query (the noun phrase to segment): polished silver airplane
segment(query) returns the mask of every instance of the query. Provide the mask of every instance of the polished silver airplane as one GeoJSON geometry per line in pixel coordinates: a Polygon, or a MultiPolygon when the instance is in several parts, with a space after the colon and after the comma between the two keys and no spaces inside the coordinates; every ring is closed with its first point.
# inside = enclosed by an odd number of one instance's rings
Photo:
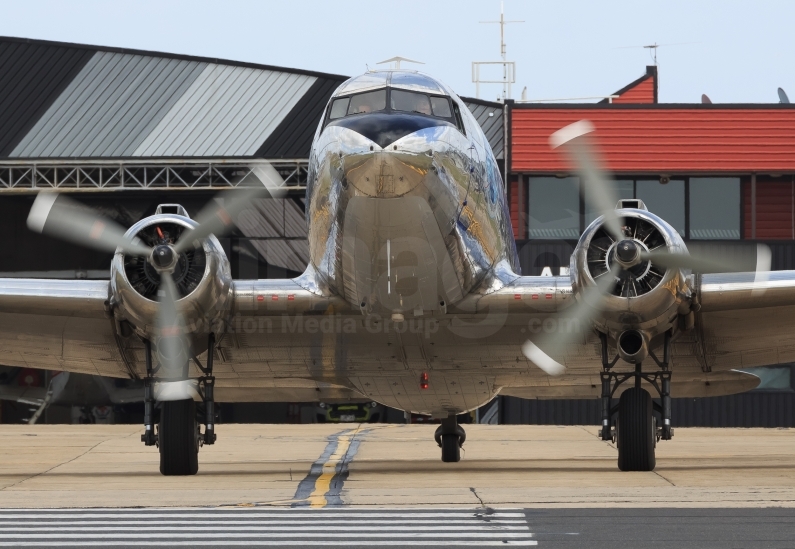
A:
{"type": "Polygon", "coordinates": [[[240,188],[224,192],[192,220],[181,206],[165,204],[127,230],[56,193],[39,193],[27,221],[31,229],[114,253],[110,281],[5,279],[0,282],[0,360],[3,364],[144,380],[146,405],[144,443],[159,446],[162,474],[196,474],[199,446],[216,442],[214,402],[256,401],[370,401],[442,419],[435,435],[444,461],[458,461],[465,435],[455,416],[483,405],[499,394],[530,398],[602,398],[602,439],[616,441],[621,470],[653,470],[657,440],[671,438],[671,396],[724,395],[754,388],[759,379],[736,369],[794,361],[795,272],[769,272],[763,267],[743,273],[700,274],[722,264],[689,253],[679,233],[637,200],[617,200],[598,165],[590,122],[581,121],[552,134],[550,144],[568,155],[580,174],[586,199],[600,215],[583,233],[572,257],[569,277],[521,276],[502,180],[486,137],[461,99],[440,81],[415,71],[368,72],[343,83],[330,98],[313,140],[306,196],[310,259],[306,272],[292,280],[232,280],[228,261],[215,235],[225,232],[270,185],[241,181],[240,188]],[[160,423],[154,424],[155,405],[160,407],[160,423]]]}

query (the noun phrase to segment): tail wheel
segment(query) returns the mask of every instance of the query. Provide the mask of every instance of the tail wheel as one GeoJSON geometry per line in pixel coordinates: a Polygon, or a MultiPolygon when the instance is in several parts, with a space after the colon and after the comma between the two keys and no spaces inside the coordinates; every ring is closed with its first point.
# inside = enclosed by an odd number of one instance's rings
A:
{"type": "Polygon", "coordinates": [[[617,427],[618,467],[623,471],[652,471],[656,465],[655,451],[656,439],[652,401],[650,394],[644,389],[632,387],[623,392],[619,400],[617,427]]]}
{"type": "Polygon", "coordinates": [[[442,460],[444,462],[460,462],[460,437],[455,434],[446,434],[441,436],[442,460]]]}
{"type": "Polygon", "coordinates": [[[163,402],[162,407],[158,433],[158,442],[160,454],[160,470],[163,475],[195,475],[198,469],[199,430],[196,418],[196,404],[192,399],[184,400],[163,402]]]}

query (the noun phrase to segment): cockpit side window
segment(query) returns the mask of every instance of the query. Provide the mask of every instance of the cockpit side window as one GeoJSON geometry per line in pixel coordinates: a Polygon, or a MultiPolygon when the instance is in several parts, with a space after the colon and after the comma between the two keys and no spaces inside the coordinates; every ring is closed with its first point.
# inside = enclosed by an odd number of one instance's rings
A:
{"type": "Polygon", "coordinates": [[[348,115],[359,114],[382,111],[386,108],[386,90],[382,89],[351,96],[347,112],[348,115]]]}
{"type": "Polygon", "coordinates": [[[350,97],[343,97],[335,100],[332,105],[329,116],[329,119],[333,120],[336,119],[341,118],[347,115],[348,108],[350,101],[350,97]]]}

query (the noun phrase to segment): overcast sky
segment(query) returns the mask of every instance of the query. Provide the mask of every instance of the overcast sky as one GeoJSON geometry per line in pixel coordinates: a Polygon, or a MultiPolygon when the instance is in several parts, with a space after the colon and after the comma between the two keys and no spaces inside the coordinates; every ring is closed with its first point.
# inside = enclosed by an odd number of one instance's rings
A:
{"type": "MultiPolygon", "coordinates": [[[[478,22],[499,19],[500,0],[402,0],[390,2],[371,0],[225,0],[221,1],[115,0],[4,0],[0,6],[0,35],[33,38],[214,57],[349,75],[359,74],[383,59],[399,55],[425,62],[420,69],[442,79],[462,95],[474,96],[475,88],[471,81],[471,61],[499,60],[499,26],[478,22]]],[[[795,99],[795,42],[792,35],[795,18],[795,0],[729,1],[555,1],[505,0],[506,18],[526,21],[505,26],[509,59],[518,63],[514,98],[527,86],[529,98],[562,98],[610,94],[643,74],[651,60],[644,44],[677,44],[659,48],[660,102],[699,102],[703,92],[715,102],[778,102],[776,88],[782,86],[795,99]]],[[[482,97],[495,100],[502,88],[492,85],[483,88],[482,97]]]]}

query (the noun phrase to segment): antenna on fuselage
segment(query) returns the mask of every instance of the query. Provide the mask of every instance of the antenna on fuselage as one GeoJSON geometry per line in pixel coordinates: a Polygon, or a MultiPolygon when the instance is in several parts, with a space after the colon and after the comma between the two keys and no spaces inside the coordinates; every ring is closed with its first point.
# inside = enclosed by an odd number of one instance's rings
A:
{"type": "Polygon", "coordinates": [[[500,41],[501,61],[472,62],[472,80],[476,86],[476,98],[479,98],[480,83],[503,83],[502,101],[511,96],[511,84],[515,82],[515,62],[511,61],[507,61],[507,48],[505,42],[504,29],[506,24],[515,23],[523,23],[523,20],[510,20],[506,21],[504,18],[504,2],[501,2],[501,8],[500,19],[497,21],[480,21],[480,23],[487,24],[500,24],[500,41]],[[480,80],[480,69],[481,65],[502,65],[503,69],[503,76],[502,80],[480,80]]]}
{"type": "Polygon", "coordinates": [[[378,64],[394,63],[395,64],[393,68],[397,70],[401,68],[400,65],[401,62],[405,62],[419,64],[425,64],[425,63],[418,61],[399,56],[394,57],[377,63],[378,64]]]}

